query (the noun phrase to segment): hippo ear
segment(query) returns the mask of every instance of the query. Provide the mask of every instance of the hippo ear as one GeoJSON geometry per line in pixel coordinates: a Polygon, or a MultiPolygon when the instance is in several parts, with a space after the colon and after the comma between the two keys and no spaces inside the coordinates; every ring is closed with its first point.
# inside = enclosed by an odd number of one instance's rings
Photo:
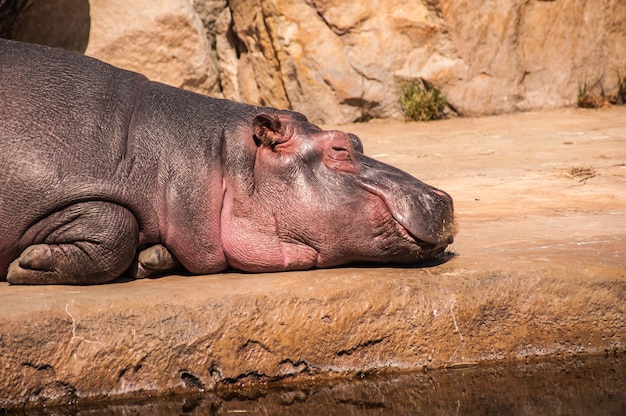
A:
{"type": "Polygon", "coordinates": [[[287,138],[284,136],[283,127],[278,117],[265,114],[258,114],[253,121],[253,131],[255,143],[259,146],[261,144],[269,147],[273,147],[277,144],[287,141],[287,138]]]}

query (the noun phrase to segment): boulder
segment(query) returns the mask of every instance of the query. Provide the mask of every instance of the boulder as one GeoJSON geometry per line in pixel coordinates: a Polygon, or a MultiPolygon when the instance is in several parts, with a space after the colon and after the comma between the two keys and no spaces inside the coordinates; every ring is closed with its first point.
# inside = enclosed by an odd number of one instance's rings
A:
{"type": "Polygon", "coordinates": [[[210,2],[205,2],[205,9],[200,8],[196,9],[189,0],[140,0],[131,2],[120,0],[90,0],[91,12],[91,32],[86,54],[123,68],[143,73],[153,80],[214,96],[221,96],[218,79],[217,58],[207,35],[202,17],[210,2]]]}
{"type": "Polygon", "coordinates": [[[558,1],[532,1],[512,0],[495,2],[487,1],[441,0],[440,5],[441,15],[449,31],[446,35],[454,46],[454,56],[463,61],[465,67],[440,84],[448,94],[450,100],[467,114],[483,114],[565,106],[575,104],[581,83],[599,84],[605,92],[615,92],[618,84],[618,73],[626,74],[626,56],[623,52],[626,45],[626,3],[603,0],[593,3],[586,0],[558,1]]]}

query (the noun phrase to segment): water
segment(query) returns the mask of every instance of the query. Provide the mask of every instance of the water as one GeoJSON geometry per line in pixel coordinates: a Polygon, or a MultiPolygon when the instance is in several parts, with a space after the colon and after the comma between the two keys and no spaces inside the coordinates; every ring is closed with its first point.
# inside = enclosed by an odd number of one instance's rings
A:
{"type": "Polygon", "coordinates": [[[82,404],[65,407],[40,409],[18,414],[33,415],[286,415],[536,415],[626,415],[626,353],[601,357],[584,357],[556,360],[470,366],[463,368],[423,371],[391,375],[359,376],[347,381],[276,386],[234,391],[208,392],[192,395],[161,398],[146,398],[132,402],[110,403],[105,405],[82,404]]]}

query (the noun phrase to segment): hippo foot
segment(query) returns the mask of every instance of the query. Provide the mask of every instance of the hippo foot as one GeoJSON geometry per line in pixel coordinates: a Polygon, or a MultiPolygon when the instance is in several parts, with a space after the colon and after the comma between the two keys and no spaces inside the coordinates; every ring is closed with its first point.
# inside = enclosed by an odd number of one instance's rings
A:
{"type": "Polygon", "coordinates": [[[14,284],[28,284],[38,281],[47,280],[46,274],[50,274],[54,266],[54,257],[53,250],[49,245],[43,244],[30,246],[26,249],[19,258],[12,262],[9,266],[7,274],[7,282],[14,284]]]}
{"type": "Polygon", "coordinates": [[[99,201],[90,201],[76,204],[54,213],[30,227],[25,234],[25,238],[35,242],[24,249],[20,256],[10,264],[7,273],[7,281],[12,284],[95,284],[113,280],[129,267],[134,255],[138,237],[138,227],[134,216],[125,208],[115,204],[99,201]]]}
{"type": "Polygon", "coordinates": [[[132,267],[130,271],[131,276],[135,278],[144,278],[157,275],[161,275],[179,268],[180,264],[178,261],[166,247],[160,244],[157,244],[140,251],[136,262],[132,267]]]}
{"type": "Polygon", "coordinates": [[[54,245],[42,244],[29,246],[20,256],[9,265],[6,280],[11,284],[23,284],[27,285],[46,284],[85,284],[98,283],[109,280],[115,277],[107,273],[99,273],[89,274],[90,265],[89,258],[81,258],[84,254],[85,246],[81,247],[71,244],[54,245]]]}

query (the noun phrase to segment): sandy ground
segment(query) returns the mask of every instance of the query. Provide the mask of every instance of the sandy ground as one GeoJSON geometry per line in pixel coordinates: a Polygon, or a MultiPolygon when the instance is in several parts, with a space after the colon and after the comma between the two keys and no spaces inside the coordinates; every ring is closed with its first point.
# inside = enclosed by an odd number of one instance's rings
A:
{"type": "Polygon", "coordinates": [[[463,257],[463,262],[500,263],[522,267],[526,263],[555,262],[587,262],[593,265],[626,266],[626,108],[615,107],[598,110],[566,109],[557,112],[527,113],[479,118],[403,124],[379,122],[341,127],[360,135],[368,154],[411,173],[415,176],[450,193],[454,198],[459,231],[452,251],[463,257]]]}
{"type": "Polygon", "coordinates": [[[288,380],[295,382],[317,377],[341,377],[370,372],[465,365],[483,361],[527,359],[540,356],[626,353],[626,107],[595,110],[570,109],[479,118],[462,118],[426,123],[374,122],[337,127],[360,135],[367,153],[450,193],[454,199],[459,230],[446,263],[413,268],[348,268],[258,275],[233,273],[193,277],[173,276],[92,287],[18,287],[0,284],[0,408],[28,404],[37,405],[130,394],[207,390],[288,380]]]}

